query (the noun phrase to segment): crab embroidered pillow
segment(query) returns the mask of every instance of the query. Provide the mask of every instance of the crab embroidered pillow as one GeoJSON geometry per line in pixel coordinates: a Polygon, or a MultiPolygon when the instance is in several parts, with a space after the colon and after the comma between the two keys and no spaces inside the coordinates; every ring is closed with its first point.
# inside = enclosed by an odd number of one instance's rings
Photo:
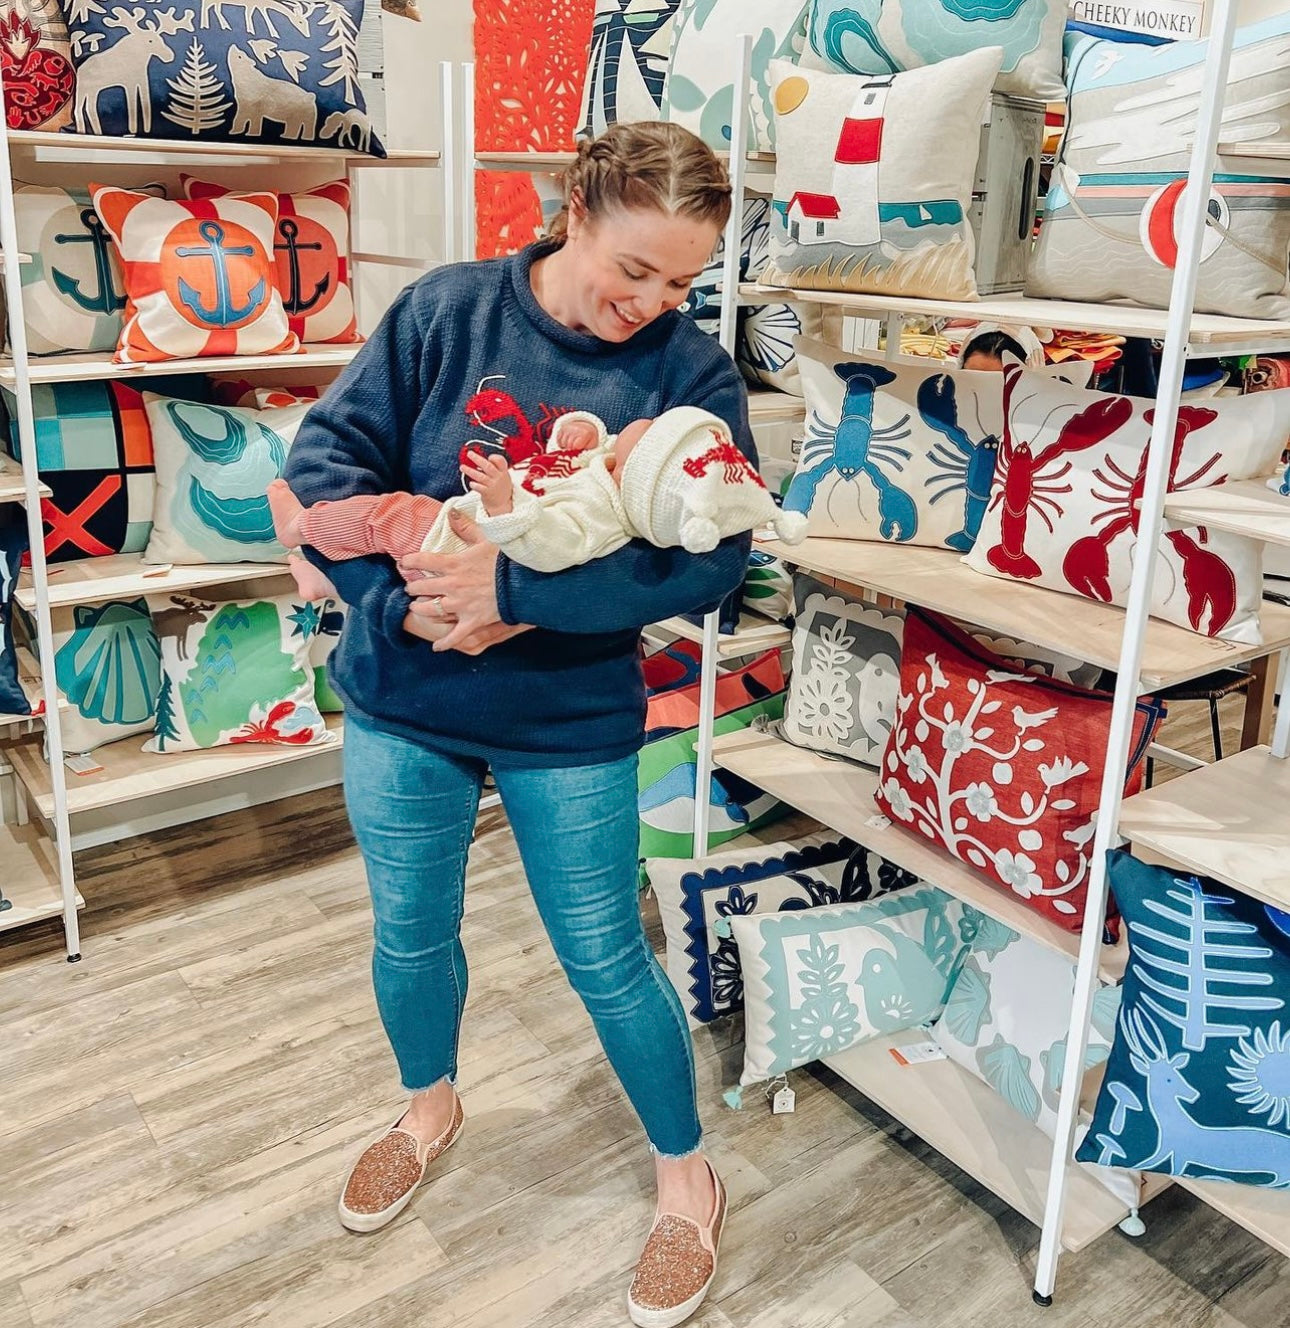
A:
{"type": "MultiPolygon", "coordinates": [[[[1195,136],[1208,41],[1182,41],[1160,46],[1128,45],[1084,36],[1071,38],[1067,47],[1068,117],[1026,282],[1026,295],[1104,302],[1120,299],[1159,309],[1167,308],[1178,252],[1191,145],[1195,136]]],[[[1290,317],[1286,254],[1290,249],[1290,181],[1225,157],[1211,187],[1194,301],[1197,312],[1281,320],[1290,317]]],[[[1267,143],[1273,156],[1290,146],[1290,65],[1286,58],[1290,13],[1282,12],[1236,31],[1222,112],[1223,140],[1267,143]]]]}
{"type": "Polygon", "coordinates": [[[1109,877],[1128,927],[1129,957],[1114,1042],[1091,1126],[1076,1156],[1083,1162],[1278,1189],[1284,1202],[1290,1182],[1290,915],[1206,878],[1140,863],[1124,850],[1109,854],[1109,877]]]}
{"type": "Polygon", "coordinates": [[[745,1058],[740,1083],[746,1086],[844,1051],[861,1042],[917,1026],[938,1017],[982,916],[972,908],[924,882],[867,901],[730,918],[743,975],[745,1008],[745,1058]]]}
{"type": "Polygon", "coordinates": [[[771,259],[761,279],[766,285],[962,300],[976,299],[973,234],[968,218],[983,118],[1002,51],[990,46],[925,69],[868,77],[824,73],[777,60],[770,63],[777,136],[777,161],[772,209],[771,259]],[[935,133],[928,132],[928,107],[935,107],[935,133]]]}
{"type": "Polygon", "coordinates": [[[8,0],[0,17],[0,75],[3,81],[6,122],[11,130],[39,130],[49,132],[63,129],[71,124],[75,78],[69,37],[60,0],[8,0]]]}
{"type": "Polygon", "coordinates": [[[995,86],[1000,93],[1044,101],[1063,100],[1062,45],[1068,11],[1065,0],[998,0],[983,5],[960,0],[810,0],[807,39],[801,58],[802,66],[881,76],[939,63],[983,47],[1002,47],[1002,60],[995,86]]]}
{"type": "Polygon", "coordinates": [[[804,338],[796,342],[807,413],[804,439],[795,474],[783,499],[784,509],[806,514],[808,535],[928,545],[967,552],[975,541],[990,492],[1002,422],[1003,382],[998,373],[939,370],[892,364],[804,338]]]}
{"type": "Polygon", "coordinates": [[[386,153],[373,129],[361,89],[359,39],[364,0],[174,0],[148,5],[105,2],[67,6],[67,19],[76,71],[75,127],[80,133],[192,140],[243,141],[325,146],[383,157],[386,153]]]}
{"type": "MultiPolygon", "coordinates": [[[[1010,367],[1004,374],[1004,428],[990,497],[968,565],[986,574],[1020,580],[1120,606],[1126,602],[1137,541],[1138,501],[1142,493],[1154,405],[1148,400],[1095,393],[1010,367]]],[[[1196,527],[1166,530],[1161,537],[1150,613],[1205,635],[1251,644],[1260,642],[1259,613],[1262,591],[1262,545],[1240,536],[1196,527]]],[[[1290,435],[1290,389],[1181,406],[1169,466],[1169,491],[1188,490],[1269,473],[1290,435]]]]}
{"type": "Polygon", "coordinates": [[[269,483],[282,476],[289,449],[311,402],[260,410],[184,401],[147,393],[143,394],[152,436],[156,468],[156,489],[152,532],[142,559],[149,563],[286,562],[287,551],[276,539],[266,494],[269,483]]]}
{"type": "Polygon", "coordinates": [[[23,555],[27,547],[26,518],[18,505],[0,506],[0,715],[25,715],[30,713],[30,703],[20,683],[12,629],[13,593],[18,581],[23,555]]]}
{"type": "Polygon", "coordinates": [[[589,57],[579,117],[580,136],[596,137],[612,123],[659,119],[679,0],[597,0],[593,19],[589,57]]]}
{"type": "Polygon", "coordinates": [[[260,744],[307,746],[333,741],[316,706],[311,650],[320,619],[319,606],[296,595],[259,595],[247,592],[233,599],[172,594],[148,597],[161,650],[161,677],[156,700],[154,735],[144,750],[161,754],[227,745],[260,744]]]}
{"type": "MultiPolygon", "coordinates": [[[[342,179],[303,192],[279,194],[274,250],[279,288],[291,331],[302,343],[353,342],[361,339],[357,332],[349,266],[350,236],[350,186],[342,179]]],[[[229,189],[184,176],[182,182],[188,199],[229,197],[229,189]]]]}
{"type": "MultiPolygon", "coordinates": [[[[946,622],[912,608],[906,611],[903,654],[895,721],[881,763],[875,802],[893,822],[937,843],[1059,926],[1078,932],[1081,926],[1112,704],[1112,695],[1089,691],[1015,670],[946,622]]],[[[1132,735],[1130,790],[1141,776],[1137,767],[1161,715],[1159,707],[1145,700],[1138,703],[1132,735]]]]}

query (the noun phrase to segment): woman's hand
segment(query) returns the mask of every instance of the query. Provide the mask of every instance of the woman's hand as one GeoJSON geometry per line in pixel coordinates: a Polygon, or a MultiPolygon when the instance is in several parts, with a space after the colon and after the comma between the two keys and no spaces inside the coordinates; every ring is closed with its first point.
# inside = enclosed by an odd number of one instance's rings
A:
{"type": "Polygon", "coordinates": [[[400,563],[413,602],[404,627],[422,639],[433,641],[436,652],[455,649],[473,655],[531,628],[525,625],[509,625],[501,621],[496,594],[496,565],[500,550],[484,538],[473,520],[454,510],[449,517],[453,530],[469,547],[455,554],[417,552],[404,557],[400,563]]]}

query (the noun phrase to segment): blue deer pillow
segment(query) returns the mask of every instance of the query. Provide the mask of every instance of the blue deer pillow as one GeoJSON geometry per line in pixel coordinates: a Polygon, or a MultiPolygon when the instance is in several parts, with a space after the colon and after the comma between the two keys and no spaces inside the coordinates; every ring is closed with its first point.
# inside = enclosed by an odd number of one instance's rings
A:
{"type": "Polygon", "coordinates": [[[916,544],[967,552],[974,544],[989,497],[1003,421],[1003,381],[1002,374],[905,366],[864,359],[864,352],[847,352],[821,342],[799,337],[796,345],[807,413],[806,432],[796,472],[782,503],[785,509],[807,514],[809,535],[916,544]]]}
{"type": "Polygon", "coordinates": [[[1076,1157],[1085,1162],[1290,1190],[1290,915],[1207,879],[1141,863],[1121,849],[1109,854],[1110,882],[1127,926],[1130,956],[1114,1044],[1092,1125],[1076,1157]]]}
{"type": "Polygon", "coordinates": [[[330,146],[384,157],[385,150],[373,131],[359,84],[358,38],[364,0],[166,0],[165,4],[99,3],[68,7],[68,25],[77,77],[73,126],[78,133],[178,139],[225,140],[330,146]]]}
{"type": "Polygon", "coordinates": [[[30,714],[29,702],[19,683],[12,631],[12,594],[18,578],[23,553],[28,546],[24,512],[15,505],[0,508],[0,714],[30,714]]]}

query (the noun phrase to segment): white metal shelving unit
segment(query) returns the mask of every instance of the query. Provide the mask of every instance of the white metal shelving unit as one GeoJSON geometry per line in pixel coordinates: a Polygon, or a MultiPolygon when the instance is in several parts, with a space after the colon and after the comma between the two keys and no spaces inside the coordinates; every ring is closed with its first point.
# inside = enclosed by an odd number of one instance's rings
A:
{"type": "MultiPolygon", "coordinates": [[[[143,754],[140,737],[106,745],[94,753],[102,769],[68,779],[59,715],[67,706],[55,683],[51,608],[96,600],[282,578],[281,565],[233,564],[174,567],[145,565],[137,554],[46,564],[39,499],[50,492],[39,476],[31,393],[35,385],[109,379],[143,382],[156,373],[290,373],[324,377],[352,361],[359,345],[307,345],[296,355],[213,357],[126,366],[101,353],[30,357],[27,348],[22,284],[17,264],[2,264],[10,331],[10,354],[0,357],[0,383],[14,393],[22,465],[0,457],[0,502],[20,501],[26,506],[32,561],[14,596],[35,619],[37,658],[20,652],[21,677],[39,715],[0,717],[0,736],[40,726],[49,759],[43,757],[39,733],[8,744],[3,752],[19,792],[20,825],[0,825],[4,896],[14,907],[0,911],[0,931],[61,913],[69,963],[81,958],[77,909],[84,903],[76,889],[73,818],[82,813],[139,803],[176,790],[229,789],[258,772],[335,753],[343,738],[343,720],[329,719],[335,742],[311,749],[247,746],[164,756],[143,754]],[[29,808],[41,825],[24,823],[29,808]]],[[[390,150],[386,159],[327,147],[129,138],[8,130],[0,123],[0,251],[18,253],[14,198],[15,166],[94,168],[95,175],[124,171],[137,178],[141,167],[171,173],[183,167],[245,171],[253,184],[283,189],[282,172],[343,172],[359,195],[355,175],[378,170],[442,170],[445,182],[445,221],[440,254],[417,257],[352,249],[351,263],[424,271],[457,255],[453,224],[459,162],[455,67],[446,62],[439,65],[444,129],[443,150],[390,150]]]]}

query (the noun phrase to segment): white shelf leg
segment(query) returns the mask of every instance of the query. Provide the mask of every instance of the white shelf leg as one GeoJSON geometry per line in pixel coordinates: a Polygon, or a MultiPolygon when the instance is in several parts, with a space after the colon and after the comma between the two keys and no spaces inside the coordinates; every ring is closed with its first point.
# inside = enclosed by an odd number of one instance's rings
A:
{"type": "Polygon", "coordinates": [[[1285,760],[1290,754],[1290,650],[1284,651],[1278,663],[1278,673],[1281,688],[1274,731],[1271,745],[1272,755],[1285,760]]]}
{"type": "Polygon", "coordinates": [[[1233,0],[1216,0],[1189,171],[1190,184],[1185,192],[1177,266],[1173,278],[1144,491],[1140,506],[1139,533],[1127,605],[1084,917],[1063,1080],[1068,1090],[1061,1094],[1034,1291],[1036,1303],[1050,1305],[1059,1261],[1068,1162],[1071,1157],[1079,1094],[1071,1088],[1081,1082],[1097,975],[1107,895],[1106,852],[1117,840],[1118,819],[1138,691],[1143,644],[1158,549],[1172,444],[1176,427],[1199,264],[1235,24],[1233,0]]]}
{"type": "Polygon", "coordinates": [[[442,241],[443,263],[457,262],[459,255],[456,237],[456,225],[458,218],[458,200],[460,163],[455,102],[455,70],[452,62],[444,61],[439,63],[441,100],[442,142],[440,163],[442,186],[443,228],[442,241]]]}
{"type": "Polygon", "coordinates": [[[706,857],[708,853],[710,809],[710,787],[713,768],[713,753],[716,685],[718,672],[719,612],[715,611],[704,616],[696,764],[694,832],[693,855],[698,858],[706,857]]]}
{"type": "Polygon", "coordinates": [[[461,217],[460,252],[462,259],[471,260],[477,256],[475,189],[475,154],[477,150],[475,122],[475,64],[468,62],[461,65],[461,108],[460,117],[462,150],[460,154],[460,213],[461,217]]]}

